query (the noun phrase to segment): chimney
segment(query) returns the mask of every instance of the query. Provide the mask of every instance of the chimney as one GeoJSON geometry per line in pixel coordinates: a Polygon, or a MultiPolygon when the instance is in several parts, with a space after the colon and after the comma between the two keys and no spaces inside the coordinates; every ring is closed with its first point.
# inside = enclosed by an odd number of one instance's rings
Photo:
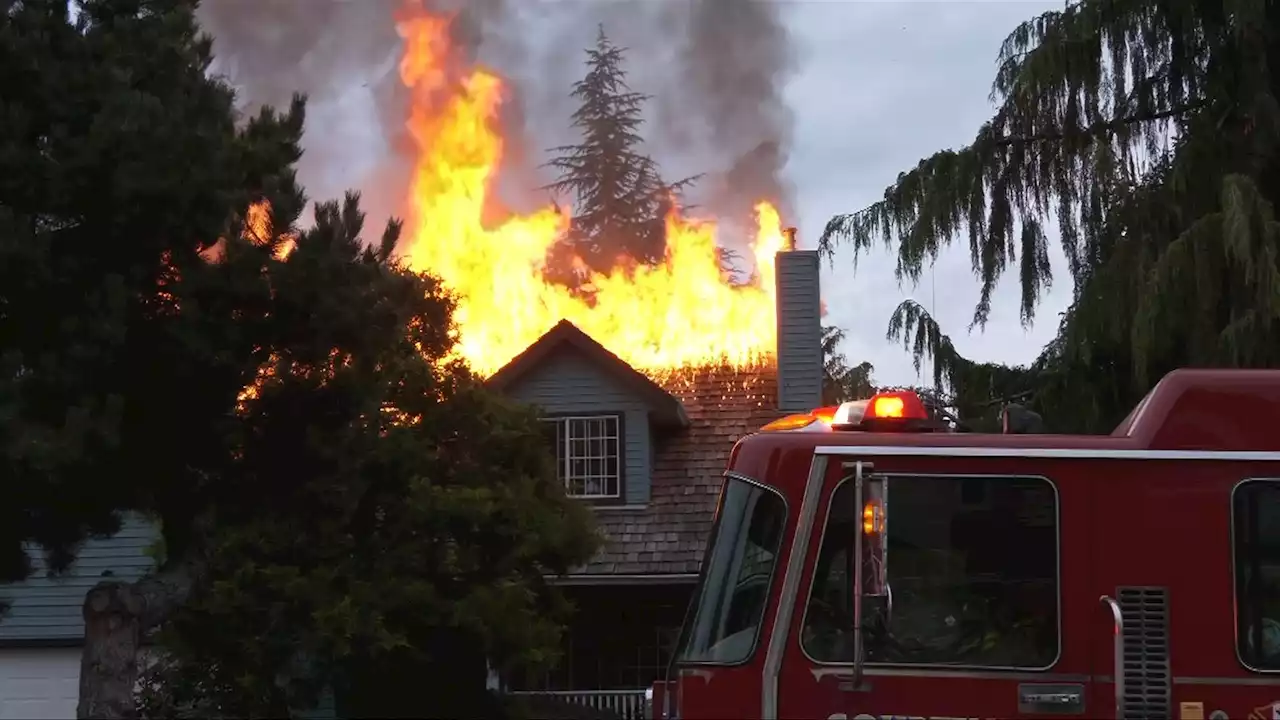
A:
{"type": "Polygon", "coordinates": [[[777,345],[776,354],[778,381],[778,410],[786,412],[805,412],[822,405],[823,360],[821,341],[821,308],[819,278],[819,258],[817,250],[795,250],[795,228],[788,228],[785,232],[791,249],[776,254],[777,345]]]}

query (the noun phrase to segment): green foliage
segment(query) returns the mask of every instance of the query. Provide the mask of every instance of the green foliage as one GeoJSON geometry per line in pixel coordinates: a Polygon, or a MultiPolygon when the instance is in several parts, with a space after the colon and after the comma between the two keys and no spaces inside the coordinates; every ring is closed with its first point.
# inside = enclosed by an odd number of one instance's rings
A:
{"type": "Polygon", "coordinates": [[[66,567],[82,537],[115,531],[119,510],[155,511],[173,531],[169,551],[181,553],[203,483],[222,469],[227,409],[256,366],[248,330],[230,322],[233,303],[266,302],[267,289],[258,272],[270,259],[270,248],[256,248],[214,273],[197,254],[224,234],[237,234],[244,209],[252,199],[267,198],[286,227],[304,203],[289,165],[298,158],[304,107],[299,99],[284,116],[266,112],[237,129],[233,121],[231,88],[207,77],[210,42],[196,33],[191,3],[175,0],[83,1],[74,23],[63,0],[27,0],[8,9],[0,29],[0,289],[0,422],[4,475],[0,488],[0,581],[21,579],[30,571],[20,545],[29,539],[43,545],[56,569],[66,567]],[[189,282],[181,313],[173,303],[172,286],[177,275],[189,282]]]}
{"type": "Polygon", "coordinates": [[[870,396],[874,391],[874,382],[872,376],[875,367],[870,363],[865,361],[853,367],[848,367],[845,355],[839,351],[839,343],[844,339],[844,331],[837,327],[831,326],[822,328],[822,348],[824,360],[823,405],[833,405],[848,400],[862,399],[870,396]]]}
{"type": "Polygon", "coordinates": [[[1074,285],[1074,301],[1054,341],[1036,362],[1037,384],[1066,413],[1065,428],[1106,433],[1165,371],[1184,365],[1267,366],[1280,362],[1276,328],[1280,313],[1274,220],[1280,116],[1271,71],[1276,50],[1268,32],[1280,21],[1280,6],[1261,0],[1223,2],[1132,0],[1082,0],[1022,24],[1005,40],[992,93],[998,110],[967,147],[926,158],[887,189],[883,200],[862,211],[832,219],[821,241],[825,250],[844,240],[864,252],[878,239],[897,242],[899,278],[915,280],[945,244],[960,235],[968,236],[972,264],[983,283],[973,325],[985,324],[995,283],[1012,263],[1020,265],[1023,323],[1031,323],[1041,293],[1051,283],[1045,228],[1057,223],[1074,285]]]}
{"type": "MultiPolygon", "coordinates": [[[[152,713],[183,709],[199,716],[276,716],[313,703],[322,685],[407,655],[448,671],[466,651],[511,663],[548,661],[565,607],[543,578],[589,559],[596,543],[588,510],[564,497],[534,415],[492,394],[451,356],[453,301],[436,280],[390,263],[400,224],[392,222],[377,245],[362,244],[358,196],[316,206],[315,226],[299,234],[295,222],[306,202],[295,176],[304,118],[302,97],[286,111],[235,118],[231,88],[209,75],[210,41],[196,32],[192,0],[81,0],[74,23],[64,0],[22,0],[0,19],[0,282],[0,581],[20,580],[29,572],[23,542],[41,543],[56,567],[66,567],[83,537],[114,531],[123,510],[155,517],[165,536],[153,549],[168,570],[186,568],[197,582],[184,607],[164,623],[159,640],[168,657],[152,677],[163,686],[147,696],[152,713]]],[[[435,707],[461,711],[482,700],[451,684],[426,684],[435,707]]],[[[129,714],[114,696],[107,704],[129,714]]]]}
{"type": "MultiPolygon", "coordinates": [[[[272,715],[313,704],[322,688],[387,659],[439,667],[461,642],[502,663],[539,664],[553,659],[565,608],[543,578],[588,560],[596,547],[588,510],[563,495],[535,414],[486,390],[460,363],[447,359],[453,348],[451,299],[436,280],[387,263],[395,233],[377,254],[359,241],[363,217],[352,193],[341,208],[332,202],[317,207],[315,227],[301,234],[288,261],[271,267],[273,352],[238,424],[237,459],[217,491],[218,525],[209,550],[209,583],[165,630],[162,643],[200,677],[202,699],[231,714],[272,715]],[[446,642],[436,639],[441,628],[457,632],[446,642]]],[[[189,688],[180,669],[169,668],[171,685],[189,688]]],[[[452,689],[441,686],[431,700],[437,710],[452,689]]],[[[409,688],[383,688],[422,696],[423,679],[409,688]]]]}
{"type": "Polygon", "coordinates": [[[950,337],[943,332],[934,318],[916,301],[908,299],[899,304],[891,317],[885,339],[900,342],[911,350],[915,369],[919,371],[926,356],[932,359],[933,386],[916,390],[924,396],[933,396],[942,405],[952,408],[957,419],[970,431],[999,432],[1001,403],[1034,389],[1040,376],[1036,368],[1011,367],[993,363],[976,363],[965,358],[957,352],[950,337]]]}
{"type": "Polygon", "coordinates": [[[569,245],[595,271],[612,269],[620,255],[648,265],[663,261],[665,250],[665,217],[678,193],[697,179],[691,178],[670,184],[663,181],[656,162],[641,150],[643,141],[639,131],[643,121],[643,106],[648,96],[629,90],[623,65],[625,50],[608,40],[601,25],[595,47],[587,50],[588,73],[575,84],[571,96],[581,103],[571,120],[583,135],[580,144],[552,148],[556,154],[547,165],[559,172],[559,178],[544,189],[569,195],[575,202],[569,245]]]}

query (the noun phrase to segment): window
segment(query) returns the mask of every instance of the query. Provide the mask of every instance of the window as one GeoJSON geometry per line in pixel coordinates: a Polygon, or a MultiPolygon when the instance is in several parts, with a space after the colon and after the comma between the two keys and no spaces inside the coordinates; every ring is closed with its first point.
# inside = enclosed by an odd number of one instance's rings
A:
{"type": "Polygon", "coordinates": [[[1236,614],[1237,627],[1236,632],[1238,655],[1243,665],[1254,670],[1280,670],[1280,480],[1251,480],[1243,483],[1234,490],[1232,519],[1236,614]]]}
{"type": "MultiPolygon", "coordinates": [[[[863,604],[867,663],[1041,669],[1052,666],[1059,652],[1058,553],[1056,492],[1048,480],[1033,478],[889,476],[887,503],[887,576],[893,597],[886,625],[881,603],[863,604]]],[[[852,589],[847,552],[852,549],[855,523],[852,482],[845,481],[836,491],[820,550],[804,622],[801,646],[812,659],[825,663],[852,662],[852,589]]]]}
{"type": "Polygon", "coordinates": [[[620,499],[622,495],[620,440],[620,417],[615,415],[600,416],[574,416],[543,419],[549,425],[549,436],[553,435],[558,476],[569,496],[590,499],[620,499]]]}
{"type": "Polygon", "coordinates": [[[776,558],[786,523],[786,506],[781,496],[774,491],[736,478],[729,478],[722,489],[716,514],[716,525],[705,562],[706,571],[682,657],[684,661],[729,664],[744,662],[751,657],[758,639],[759,628],[768,600],[776,558]]]}

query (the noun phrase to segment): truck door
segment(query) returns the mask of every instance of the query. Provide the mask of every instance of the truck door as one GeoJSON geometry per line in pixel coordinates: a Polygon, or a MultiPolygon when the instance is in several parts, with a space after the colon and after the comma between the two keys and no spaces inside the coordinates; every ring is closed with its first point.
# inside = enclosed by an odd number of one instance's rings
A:
{"type": "Polygon", "coordinates": [[[931,471],[879,470],[870,460],[834,456],[825,460],[824,481],[816,497],[805,572],[797,579],[789,634],[778,670],[776,717],[870,720],[887,716],[921,718],[984,718],[1083,712],[1084,690],[1047,672],[1059,659],[1057,493],[1046,478],[939,472],[937,458],[920,463],[931,471]]]}

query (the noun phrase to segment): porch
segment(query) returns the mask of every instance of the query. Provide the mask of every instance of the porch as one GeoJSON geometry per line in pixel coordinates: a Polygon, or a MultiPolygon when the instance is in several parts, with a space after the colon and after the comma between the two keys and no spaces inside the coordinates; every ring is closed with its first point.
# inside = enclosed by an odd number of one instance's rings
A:
{"type": "Polygon", "coordinates": [[[603,716],[620,720],[643,720],[646,689],[636,690],[595,690],[573,691],[509,691],[510,695],[526,697],[533,705],[540,699],[545,698],[556,702],[579,706],[593,710],[603,716]]]}
{"type": "Polygon", "coordinates": [[[663,676],[678,638],[679,631],[694,585],[688,582],[638,585],[583,585],[563,588],[577,609],[564,637],[560,662],[550,672],[534,677],[508,677],[503,684],[507,693],[528,699],[532,705],[543,699],[554,704],[568,704],[596,711],[600,716],[628,720],[640,720],[643,716],[646,689],[663,676]]]}

